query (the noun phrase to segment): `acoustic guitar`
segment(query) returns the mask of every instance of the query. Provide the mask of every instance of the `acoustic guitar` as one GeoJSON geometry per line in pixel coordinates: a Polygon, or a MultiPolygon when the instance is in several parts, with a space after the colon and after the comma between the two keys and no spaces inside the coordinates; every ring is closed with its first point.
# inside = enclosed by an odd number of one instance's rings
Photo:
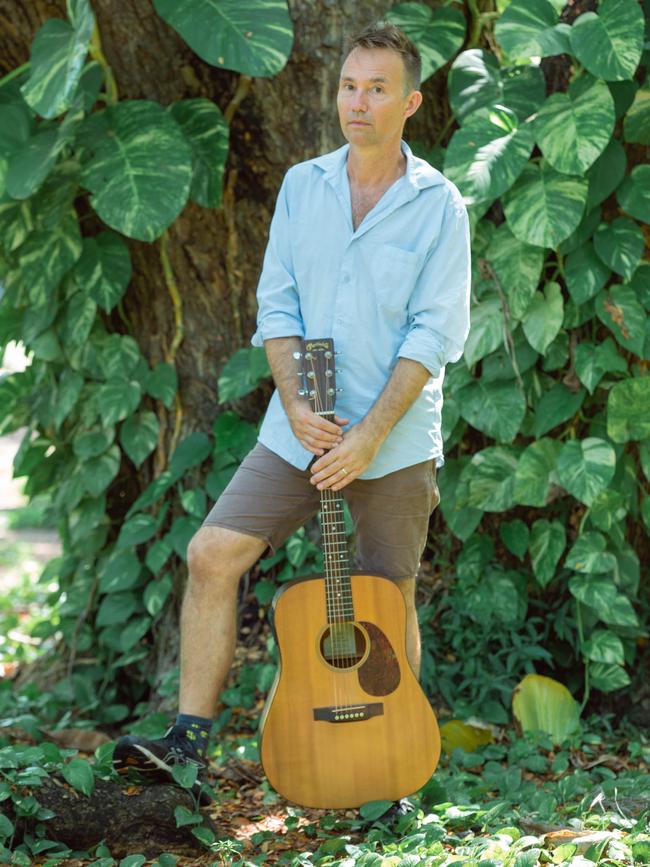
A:
{"type": "MultiPolygon", "coordinates": [[[[272,627],[279,650],[280,664],[260,721],[260,752],[263,769],[271,785],[288,800],[303,806],[337,809],[357,807],[370,800],[397,800],[421,788],[436,768],[440,752],[440,738],[436,717],[408,662],[406,654],[406,607],[401,591],[387,576],[350,573],[342,493],[324,489],[321,493],[321,519],[325,575],[294,579],[279,588],[271,605],[272,627]]],[[[333,421],[336,390],[334,347],[331,339],[301,341],[302,352],[295,354],[304,361],[302,394],[308,396],[314,411],[333,421]]]]}

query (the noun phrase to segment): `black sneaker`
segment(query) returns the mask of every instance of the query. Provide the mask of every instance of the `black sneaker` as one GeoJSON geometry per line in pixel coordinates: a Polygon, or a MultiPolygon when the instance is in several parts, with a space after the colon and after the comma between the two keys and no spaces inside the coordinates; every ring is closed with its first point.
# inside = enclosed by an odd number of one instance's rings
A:
{"type": "Polygon", "coordinates": [[[175,765],[193,764],[198,766],[197,778],[191,790],[202,806],[212,803],[215,799],[207,789],[206,771],[207,766],[190,743],[177,735],[170,735],[173,726],[168,730],[163,738],[152,740],[138,736],[123,736],[117,740],[113,755],[113,765],[118,774],[124,777],[132,776],[140,779],[145,783],[166,783],[178,786],[173,776],[172,769],[175,765]]]}

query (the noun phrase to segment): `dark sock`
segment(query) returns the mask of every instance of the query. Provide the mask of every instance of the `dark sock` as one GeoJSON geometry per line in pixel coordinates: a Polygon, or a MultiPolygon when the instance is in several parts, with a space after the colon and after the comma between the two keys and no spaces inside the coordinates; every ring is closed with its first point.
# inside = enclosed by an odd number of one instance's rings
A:
{"type": "Polygon", "coordinates": [[[210,732],[213,720],[209,718],[187,714],[178,713],[176,718],[176,722],[172,728],[171,732],[187,740],[202,758],[204,757],[207,749],[210,732]]]}

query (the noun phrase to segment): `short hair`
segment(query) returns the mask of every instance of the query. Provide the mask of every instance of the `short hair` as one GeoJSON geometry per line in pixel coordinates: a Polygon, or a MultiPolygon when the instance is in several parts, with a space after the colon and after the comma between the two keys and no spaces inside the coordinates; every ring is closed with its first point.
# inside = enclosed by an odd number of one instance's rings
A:
{"type": "Polygon", "coordinates": [[[406,92],[419,89],[421,78],[421,58],[418,48],[401,29],[391,22],[385,20],[381,20],[368,25],[361,31],[346,41],[344,52],[344,60],[356,48],[364,48],[369,49],[380,48],[391,49],[401,55],[404,67],[406,92]]]}

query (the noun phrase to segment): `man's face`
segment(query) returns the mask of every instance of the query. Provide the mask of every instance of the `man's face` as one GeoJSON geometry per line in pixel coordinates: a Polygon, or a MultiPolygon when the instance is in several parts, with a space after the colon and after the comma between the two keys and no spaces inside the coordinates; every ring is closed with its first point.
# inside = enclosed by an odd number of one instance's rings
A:
{"type": "Polygon", "coordinates": [[[360,146],[375,146],[400,138],[406,118],[415,112],[420,105],[422,97],[418,90],[405,94],[405,72],[401,55],[390,49],[379,48],[373,49],[355,48],[346,59],[341,71],[337,101],[340,124],[345,138],[352,144],[360,146]]]}

